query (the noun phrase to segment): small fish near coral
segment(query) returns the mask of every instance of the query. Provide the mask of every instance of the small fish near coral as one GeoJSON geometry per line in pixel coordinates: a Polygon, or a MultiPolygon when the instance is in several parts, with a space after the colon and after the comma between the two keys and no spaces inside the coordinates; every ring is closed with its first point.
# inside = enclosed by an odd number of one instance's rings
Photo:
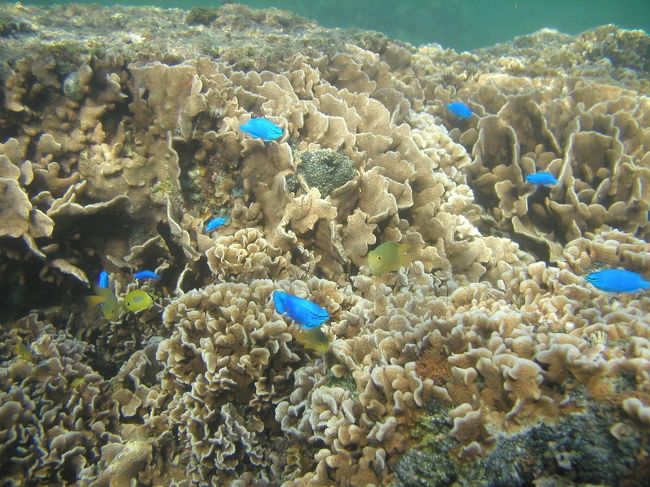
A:
{"type": "Polygon", "coordinates": [[[103,288],[108,288],[109,284],[109,275],[107,271],[103,270],[99,273],[98,280],[98,287],[103,288]]]}
{"type": "Polygon", "coordinates": [[[376,276],[391,272],[395,272],[401,268],[409,265],[414,258],[411,252],[412,248],[410,244],[402,244],[390,241],[380,245],[368,253],[368,263],[372,274],[376,276]]]}
{"type": "Polygon", "coordinates": [[[154,304],[154,300],[152,296],[146,292],[140,289],[136,289],[129,292],[124,298],[123,306],[126,310],[132,312],[137,312],[145,310],[151,308],[154,304]]]}
{"type": "Polygon", "coordinates": [[[586,276],[586,280],[595,287],[600,290],[613,293],[632,293],[648,289],[650,288],[650,281],[646,280],[638,273],[622,269],[606,269],[590,273],[586,276]]]}
{"type": "Polygon", "coordinates": [[[223,216],[220,216],[209,219],[206,223],[205,226],[205,231],[208,233],[213,231],[227,224],[229,220],[228,217],[223,216]]]}
{"type": "Polygon", "coordinates": [[[152,271],[148,270],[143,270],[137,272],[133,274],[133,278],[137,280],[145,280],[147,279],[158,280],[162,277],[159,275],[152,271]]]}
{"type": "Polygon", "coordinates": [[[95,295],[86,296],[85,300],[89,307],[94,308],[99,307],[105,319],[112,321],[119,318],[119,304],[114,292],[107,288],[103,288],[98,286],[94,288],[95,295]]]}
{"type": "Polygon", "coordinates": [[[276,311],[280,314],[286,314],[294,321],[299,324],[302,329],[310,329],[318,327],[329,319],[330,315],[326,309],[311,301],[285,292],[276,290],[273,295],[273,300],[276,311]]]}
{"type": "Polygon", "coordinates": [[[33,356],[30,350],[26,345],[20,341],[11,346],[11,352],[17,357],[23,361],[28,362],[32,361],[33,356]]]}
{"type": "Polygon", "coordinates": [[[527,175],[525,178],[526,182],[533,184],[537,186],[551,186],[555,185],[559,182],[554,175],[548,172],[541,171],[531,174],[527,175]]]}
{"type": "Polygon", "coordinates": [[[266,142],[279,139],[283,134],[283,129],[269,120],[263,117],[256,117],[258,118],[253,118],[245,124],[240,125],[240,129],[253,137],[258,138],[266,142]]]}
{"type": "Polygon", "coordinates": [[[330,344],[330,340],[327,334],[325,334],[319,326],[311,329],[300,329],[296,337],[298,342],[302,344],[305,348],[313,351],[319,355],[325,355],[329,350],[330,344]]]}
{"type": "Polygon", "coordinates": [[[473,116],[473,112],[470,107],[461,101],[455,101],[447,104],[448,110],[458,118],[462,120],[469,119],[473,116]]]}

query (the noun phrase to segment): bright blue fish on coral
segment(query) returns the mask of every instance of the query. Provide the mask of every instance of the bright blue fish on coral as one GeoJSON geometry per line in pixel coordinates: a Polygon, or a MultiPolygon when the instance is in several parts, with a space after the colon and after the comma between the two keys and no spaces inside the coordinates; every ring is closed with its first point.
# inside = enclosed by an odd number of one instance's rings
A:
{"type": "Polygon", "coordinates": [[[109,277],[108,273],[104,270],[102,270],[99,275],[98,280],[98,287],[103,289],[108,288],[109,284],[109,277]]]}
{"type": "Polygon", "coordinates": [[[455,102],[448,103],[447,107],[451,113],[452,113],[457,117],[461,119],[468,119],[472,117],[473,113],[470,107],[461,101],[453,101],[455,102]]]}
{"type": "Polygon", "coordinates": [[[283,136],[283,129],[274,123],[267,119],[262,117],[256,117],[258,118],[253,118],[245,124],[240,125],[241,130],[246,133],[247,133],[253,137],[259,138],[266,142],[267,141],[277,140],[283,136]]]}
{"type": "Polygon", "coordinates": [[[558,183],[558,181],[554,175],[548,172],[541,171],[529,175],[525,177],[526,182],[536,185],[550,186],[554,185],[558,183]]]}
{"type": "Polygon", "coordinates": [[[228,217],[220,216],[219,217],[215,217],[211,219],[206,223],[205,227],[205,231],[207,232],[211,232],[223,226],[228,223],[228,217]]]}
{"type": "Polygon", "coordinates": [[[276,290],[273,295],[273,299],[276,310],[279,314],[285,314],[300,325],[302,329],[312,329],[318,327],[329,319],[330,315],[326,309],[311,301],[285,292],[276,290]]]}
{"type": "Polygon", "coordinates": [[[156,280],[160,279],[160,276],[154,272],[149,270],[143,270],[133,274],[134,278],[139,280],[152,279],[156,280]]]}
{"type": "Polygon", "coordinates": [[[586,280],[599,290],[615,293],[632,293],[650,288],[650,282],[646,280],[638,273],[622,269],[606,269],[590,273],[586,276],[586,280]]]}

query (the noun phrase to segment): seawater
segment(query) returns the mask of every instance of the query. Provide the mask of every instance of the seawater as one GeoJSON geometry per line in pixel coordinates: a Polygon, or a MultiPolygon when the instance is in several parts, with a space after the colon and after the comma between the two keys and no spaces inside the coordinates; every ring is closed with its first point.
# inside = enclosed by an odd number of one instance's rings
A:
{"type": "MultiPolygon", "coordinates": [[[[298,0],[248,0],[234,3],[240,3],[255,8],[275,7],[285,9],[314,20],[327,27],[354,27],[379,31],[390,37],[416,44],[430,43],[434,42],[458,50],[468,50],[508,41],[517,36],[531,33],[542,28],[553,28],[568,34],[576,34],[599,25],[610,24],[629,29],[642,29],[650,33],[650,0],[549,0],[541,1],[529,0],[507,1],[472,0],[298,0]]],[[[45,5],[67,3],[91,3],[133,5],[154,5],[167,8],[216,7],[225,2],[201,0],[135,0],[115,2],[80,1],[76,2],[33,0],[22,4],[45,5]]]]}

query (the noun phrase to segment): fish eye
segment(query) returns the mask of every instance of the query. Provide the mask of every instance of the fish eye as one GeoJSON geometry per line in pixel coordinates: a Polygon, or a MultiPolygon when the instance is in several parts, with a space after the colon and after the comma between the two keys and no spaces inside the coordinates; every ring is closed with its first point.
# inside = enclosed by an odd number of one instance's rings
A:
{"type": "Polygon", "coordinates": [[[381,260],[383,258],[381,256],[377,256],[377,260],[381,260]]]}

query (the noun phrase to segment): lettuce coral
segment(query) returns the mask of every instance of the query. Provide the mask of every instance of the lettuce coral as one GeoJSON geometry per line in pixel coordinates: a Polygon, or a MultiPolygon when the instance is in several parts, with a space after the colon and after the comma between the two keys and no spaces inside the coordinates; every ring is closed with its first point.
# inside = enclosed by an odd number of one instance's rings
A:
{"type": "Polygon", "coordinates": [[[597,266],[622,267],[650,275],[648,252],[648,75],[611,66],[647,67],[629,52],[593,62],[598,53],[617,51],[616,43],[644,46],[648,36],[605,27],[573,37],[547,30],[489,49],[459,54],[432,44],[415,48],[371,33],[330,30],[279,10],[254,11],[235,3],[181,17],[179,10],[71,5],[41,8],[16,5],[6,8],[30,27],[0,39],[2,104],[0,114],[0,283],[4,326],[0,342],[2,471],[14,483],[332,486],[479,483],[501,471],[511,485],[557,481],[623,483],[640,471],[650,406],[650,305],[646,295],[610,296],[590,286],[583,277],[597,266]],[[330,341],[328,353],[317,355],[297,339],[299,329],[276,312],[271,297],[276,289],[314,300],[332,316],[321,328],[330,341]],[[152,309],[109,323],[81,305],[98,270],[106,269],[117,297],[139,288],[157,297],[152,309]],[[366,261],[369,249],[387,241],[408,243],[416,257],[409,267],[372,277],[366,261]],[[268,142],[243,136],[239,125],[254,116],[267,117],[287,135],[268,142]],[[524,177],[539,170],[553,172],[559,183],[551,188],[529,186],[524,177]],[[476,115],[462,122],[448,114],[448,102],[467,99],[476,115]],[[130,278],[135,269],[157,269],[161,280],[140,285],[130,278]],[[214,215],[229,215],[229,224],[207,235],[204,222],[214,215]]]}

